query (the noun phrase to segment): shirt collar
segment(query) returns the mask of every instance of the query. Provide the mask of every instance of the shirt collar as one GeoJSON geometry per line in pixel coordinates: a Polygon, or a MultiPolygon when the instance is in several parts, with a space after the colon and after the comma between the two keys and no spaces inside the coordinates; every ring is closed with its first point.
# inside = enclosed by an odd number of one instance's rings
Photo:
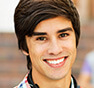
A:
{"type": "Polygon", "coordinates": [[[71,79],[71,88],[74,88],[74,82],[72,76],[71,79]]]}
{"type": "MultiPolygon", "coordinates": [[[[32,79],[32,74],[31,76],[32,72],[30,70],[30,73],[28,75],[27,80],[31,88],[39,88],[39,87],[36,83],[35,85],[32,79]]],[[[71,78],[71,83],[70,88],[77,88],[77,84],[75,79],[72,75],[71,78]]]]}

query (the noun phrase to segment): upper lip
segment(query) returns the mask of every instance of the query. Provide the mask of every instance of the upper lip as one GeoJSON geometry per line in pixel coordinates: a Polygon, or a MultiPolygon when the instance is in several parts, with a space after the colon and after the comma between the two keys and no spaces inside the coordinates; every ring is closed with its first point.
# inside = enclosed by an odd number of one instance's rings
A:
{"type": "Polygon", "coordinates": [[[44,61],[47,60],[56,60],[64,58],[67,58],[69,56],[62,56],[64,57],[54,58],[48,58],[44,59],[44,61]]]}

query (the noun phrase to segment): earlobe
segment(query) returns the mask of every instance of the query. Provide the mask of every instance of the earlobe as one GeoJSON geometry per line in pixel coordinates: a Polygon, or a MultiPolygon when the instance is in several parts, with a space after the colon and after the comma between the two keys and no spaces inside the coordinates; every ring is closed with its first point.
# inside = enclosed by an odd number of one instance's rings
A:
{"type": "Polygon", "coordinates": [[[22,50],[23,54],[25,54],[27,56],[30,54],[26,52],[27,51],[22,50]]]}

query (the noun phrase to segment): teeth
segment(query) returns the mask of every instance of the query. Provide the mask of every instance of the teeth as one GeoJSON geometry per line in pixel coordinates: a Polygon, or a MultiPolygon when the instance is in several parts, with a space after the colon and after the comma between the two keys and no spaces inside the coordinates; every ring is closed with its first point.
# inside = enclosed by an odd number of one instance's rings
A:
{"type": "Polygon", "coordinates": [[[53,64],[58,64],[64,61],[65,58],[61,58],[63,59],[55,60],[47,60],[48,63],[53,64]]]}

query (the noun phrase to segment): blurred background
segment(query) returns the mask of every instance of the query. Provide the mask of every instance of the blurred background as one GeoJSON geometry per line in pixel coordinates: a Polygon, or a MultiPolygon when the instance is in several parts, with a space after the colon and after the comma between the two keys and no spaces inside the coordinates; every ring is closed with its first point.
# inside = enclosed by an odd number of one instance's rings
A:
{"type": "MultiPolygon", "coordinates": [[[[13,86],[17,85],[23,78],[28,71],[26,66],[27,64],[25,56],[24,56],[18,48],[16,34],[15,36],[14,30],[13,17],[15,8],[19,1],[20,0],[0,0],[0,88],[13,88],[13,86]]],[[[77,78],[78,78],[80,71],[81,68],[84,60],[85,55],[89,52],[93,50],[94,50],[94,0],[73,0],[78,10],[80,15],[81,25],[81,36],[79,45],[77,51],[78,52],[77,57],[72,69],[73,75],[77,78]]]]}

